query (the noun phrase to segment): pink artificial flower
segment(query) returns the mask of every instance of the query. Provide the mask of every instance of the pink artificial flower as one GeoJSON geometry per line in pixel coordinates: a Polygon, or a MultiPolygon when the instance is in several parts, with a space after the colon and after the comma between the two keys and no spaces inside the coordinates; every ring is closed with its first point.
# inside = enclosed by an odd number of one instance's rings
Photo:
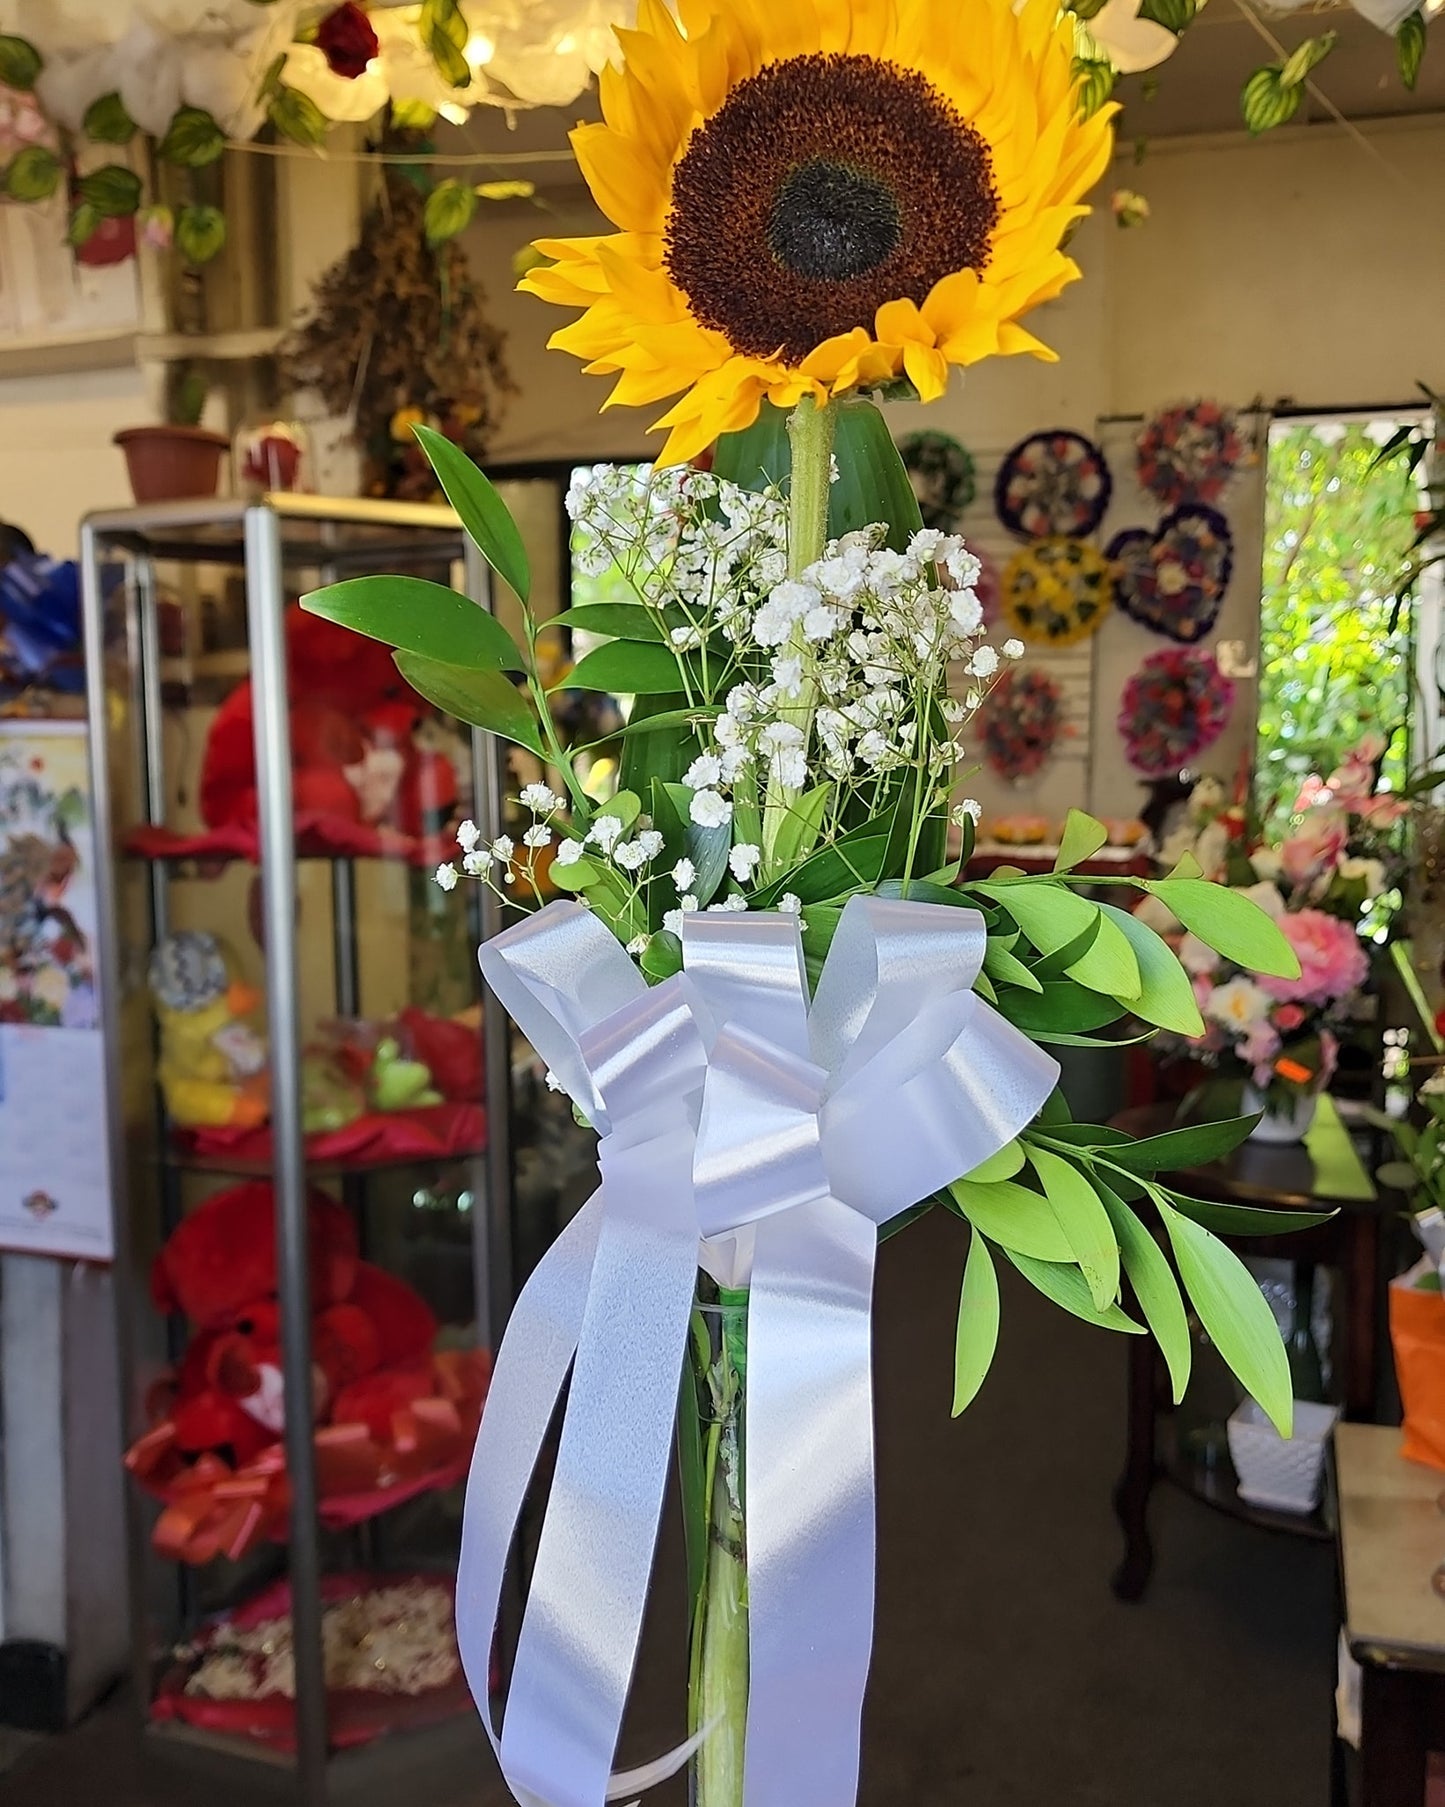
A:
{"type": "Polygon", "coordinates": [[[1352,924],[1318,910],[1307,909],[1284,915],[1278,923],[1300,962],[1301,974],[1296,980],[1262,976],[1258,983],[1278,1000],[1303,1004],[1326,1005],[1345,997],[1363,984],[1368,972],[1368,960],[1352,924]]]}
{"type": "Polygon", "coordinates": [[[1257,1069],[1262,1068],[1268,1073],[1281,1047],[1281,1038],[1276,1028],[1266,1020],[1252,1025],[1237,1045],[1238,1055],[1244,1063],[1257,1069]]]}
{"type": "Polygon", "coordinates": [[[1312,773],[1304,779],[1293,805],[1292,813],[1301,814],[1312,808],[1329,802],[1330,794],[1324,780],[1312,773]]]}
{"type": "Polygon", "coordinates": [[[1274,1024],[1283,1033],[1289,1033],[1298,1028],[1304,1023],[1307,1014],[1303,1007],[1295,1003],[1285,1003],[1278,1006],[1273,1015],[1274,1024]]]}
{"type": "Polygon", "coordinates": [[[1370,798],[1359,810],[1362,819],[1373,828],[1384,829],[1398,822],[1408,813],[1409,803],[1388,793],[1381,793],[1370,798]]]}
{"type": "Polygon", "coordinates": [[[1320,1032],[1321,1057],[1320,1072],[1320,1082],[1322,1086],[1328,1085],[1336,1070],[1338,1064],[1339,1048],[1338,1040],[1328,1028],[1322,1028],[1320,1032]]]}
{"type": "Polygon", "coordinates": [[[1192,976],[1192,984],[1195,1000],[1202,1012],[1210,997],[1214,988],[1212,979],[1206,974],[1200,973],[1192,976]]]}
{"type": "Polygon", "coordinates": [[[1290,884],[1297,887],[1310,884],[1325,871],[1337,864],[1344,853],[1347,841],[1347,826],[1343,815],[1333,809],[1317,809],[1300,830],[1281,845],[1280,852],[1282,873],[1290,884]]]}

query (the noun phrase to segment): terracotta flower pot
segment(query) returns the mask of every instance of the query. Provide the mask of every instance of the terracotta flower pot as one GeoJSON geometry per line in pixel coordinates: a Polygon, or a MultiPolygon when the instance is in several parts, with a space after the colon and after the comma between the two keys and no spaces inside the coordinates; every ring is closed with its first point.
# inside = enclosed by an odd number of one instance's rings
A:
{"type": "Polygon", "coordinates": [[[151,425],[125,429],[115,434],[114,441],[124,451],[134,500],[139,504],[215,496],[218,487],[221,456],[230,448],[226,436],[203,428],[181,425],[151,425]]]}

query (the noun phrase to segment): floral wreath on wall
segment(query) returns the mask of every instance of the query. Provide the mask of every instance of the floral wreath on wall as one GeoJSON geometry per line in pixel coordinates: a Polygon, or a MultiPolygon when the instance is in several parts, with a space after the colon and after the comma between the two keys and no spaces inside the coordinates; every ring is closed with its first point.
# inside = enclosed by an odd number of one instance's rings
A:
{"type": "Polygon", "coordinates": [[[897,447],[917,498],[925,527],[951,533],[957,530],[963,514],[976,497],[977,489],[974,459],[964,446],[952,436],[935,430],[922,430],[903,437],[897,447]]]}
{"type": "Polygon", "coordinates": [[[1210,630],[1219,616],[1233,566],[1233,540],[1227,521],[1217,510],[1201,505],[1185,505],[1172,511],[1153,532],[1141,528],[1122,531],[1108,544],[1107,555],[1115,567],[1114,599],[1123,612],[1152,631],[1184,643],[1198,643],[1210,630]]]}
{"type": "Polygon", "coordinates": [[[1037,774],[1049,760],[1064,729],[1063,693],[1057,682],[1045,672],[1034,670],[1006,670],[990,694],[983,715],[983,745],[988,766],[1007,779],[1016,780],[1037,774]]]}
{"type": "Polygon", "coordinates": [[[1060,429],[1028,435],[1005,455],[995,483],[995,504],[1001,521],[1014,533],[1024,537],[1081,536],[1094,532],[1104,517],[1112,490],[1112,477],[1101,449],[1077,432],[1060,429]]]}
{"type": "Polygon", "coordinates": [[[1015,554],[1004,571],[1002,600],[1004,616],[1026,640],[1056,646],[1075,644],[1095,632],[1108,612],[1112,602],[1112,567],[1102,552],[1085,541],[1055,535],[1025,547],[1015,554]]]}
{"type": "Polygon", "coordinates": [[[1217,740],[1229,719],[1234,697],[1234,684],[1220,669],[1212,652],[1199,648],[1174,647],[1150,656],[1130,679],[1124,690],[1118,723],[1130,765],[1148,777],[1175,774],[1217,740]]]}
{"type": "Polygon", "coordinates": [[[1235,412],[1208,400],[1164,409],[1147,422],[1136,439],[1136,468],[1140,485],[1168,509],[1187,503],[1215,503],[1247,455],[1235,412]]]}

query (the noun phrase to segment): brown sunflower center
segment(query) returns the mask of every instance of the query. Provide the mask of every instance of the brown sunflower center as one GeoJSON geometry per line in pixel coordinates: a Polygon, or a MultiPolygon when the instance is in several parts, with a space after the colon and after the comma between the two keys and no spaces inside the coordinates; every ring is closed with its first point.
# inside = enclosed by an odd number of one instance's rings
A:
{"type": "Polygon", "coordinates": [[[666,236],[666,266],[697,317],[745,354],[800,362],[820,341],[860,326],[872,329],[874,313],[885,301],[905,297],[921,303],[936,282],[959,269],[984,269],[1000,210],[987,143],[922,74],[866,56],[812,54],[769,65],[737,86],[719,111],[695,132],[675,171],[666,236]]]}

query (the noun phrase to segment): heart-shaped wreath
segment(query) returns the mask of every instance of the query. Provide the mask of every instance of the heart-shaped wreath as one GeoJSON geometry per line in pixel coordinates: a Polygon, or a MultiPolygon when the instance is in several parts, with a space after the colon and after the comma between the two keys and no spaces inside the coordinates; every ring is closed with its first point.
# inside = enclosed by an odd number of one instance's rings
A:
{"type": "Polygon", "coordinates": [[[1112,477],[1101,449],[1078,432],[1060,429],[1033,434],[1020,442],[1004,457],[995,482],[995,503],[1001,521],[1015,534],[1032,538],[1055,535],[1080,536],[1093,532],[1104,517],[1112,490],[1112,477]]]}
{"type": "Polygon", "coordinates": [[[1114,565],[1114,597],[1121,610],[1148,629],[1183,643],[1197,643],[1212,629],[1222,606],[1233,565],[1233,542],[1228,523],[1218,511],[1201,504],[1187,504],[1167,515],[1154,532],[1142,528],[1123,531],[1109,544],[1107,555],[1114,565]]]}

